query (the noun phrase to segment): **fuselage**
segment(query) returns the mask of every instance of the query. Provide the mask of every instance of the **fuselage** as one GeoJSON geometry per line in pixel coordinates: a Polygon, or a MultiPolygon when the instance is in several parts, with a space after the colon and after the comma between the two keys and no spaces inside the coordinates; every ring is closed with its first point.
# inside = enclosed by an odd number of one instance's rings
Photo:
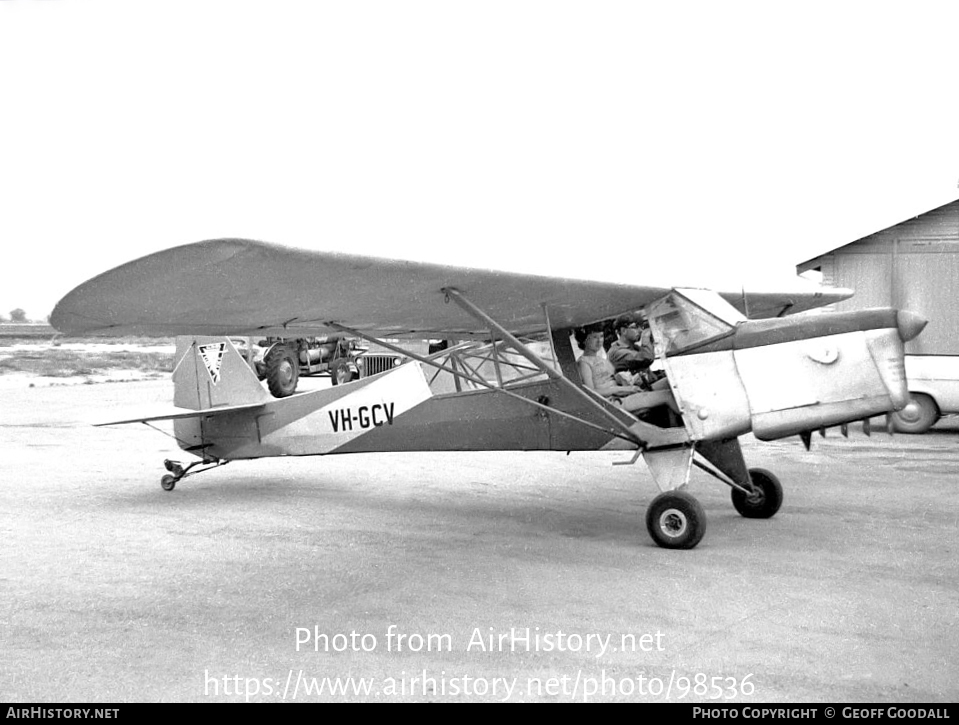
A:
{"type": "MultiPolygon", "coordinates": [[[[589,400],[570,391],[568,381],[577,374],[568,330],[553,332],[553,364],[568,380],[542,375],[494,389],[458,384],[450,373],[413,360],[392,371],[344,385],[275,399],[266,396],[260,409],[211,414],[175,422],[176,434],[184,449],[222,459],[383,451],[571,450],[628,449],[641,445],[622,431],[638,424],[635,418],[607,400],[589,400]]],[[[890,309],[755,321],[741,320],[708,337],[660,348],[662,361],[682,416],[661,438],[671,444],[735,438],[752,430],[758,438],[768,440],[856,420],[902,408],[908,399],[903,360],[903,341],[921,330],[922,321],[890,309]]],[[[175,377],[180,405],[202,407],[203,394],[223,405],[245,402],[233,396],[234,378],[249,371],[237,365],[224,365],[222,379],[213,385],[196,354],[192,366],[185,358],[197,344],[187,337],[179,345],[180,363],[175,377]]],[[[669,331],[660,328],[661,341],[669,331]]]]}

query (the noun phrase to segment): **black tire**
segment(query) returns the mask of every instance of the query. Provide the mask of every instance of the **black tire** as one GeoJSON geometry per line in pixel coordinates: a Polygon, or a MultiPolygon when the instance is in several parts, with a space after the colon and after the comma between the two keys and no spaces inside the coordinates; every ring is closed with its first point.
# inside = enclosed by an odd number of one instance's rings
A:
{"type": "Polygon", "coordinates": [[[650,535],[656,544],[666,549],[692,549],[700,542],[706,532],[706,515],[700,503],[691,495],[683,491],[670,491],[661,494],[652,501],[647,510],[646,517],[646,524],[650,535]]]}
{"type": "Polygon", "coordinates": [[[170,491],[174,490],[176,483],[176,478],[173,476],[168,474],[161,477],[161,486],[164,491],[170,491]]]}
{"type": "Polygon", "coordinates": [[[351,382],[355,376],[348,363],[344,361],[335,365],[331,372],[331,379],[333,385],[345,384],[351,382]]]}
{"type": "Polygon", "coordinates": [[[910,398],[905,408],[892,414],[893,429],[897,432],[909,434],[919,434],[927,432],[938,420],[940,416],[940,412],[935,402],[930,396],[920,393],[910,393],[910,398]]]}
{"type": "Polygon", "coordinates": [[[299,375],[299,366],[295,352],[287,346],[277,345],[268,352],[264,360],[265,376],[269,390],[277,398],[288,397],[296,391],[299,375]]]}
{"type": "Polygon", "coordinates": [[[777,513],[783,503],[783,488],[778,478],[768,470],[759,468],[748,469],[755,493],[751,495],[745,493],[739,489],[733,488],[731,494],[733,506],[743,517],[760,519],[771,518],[777,513]]]}

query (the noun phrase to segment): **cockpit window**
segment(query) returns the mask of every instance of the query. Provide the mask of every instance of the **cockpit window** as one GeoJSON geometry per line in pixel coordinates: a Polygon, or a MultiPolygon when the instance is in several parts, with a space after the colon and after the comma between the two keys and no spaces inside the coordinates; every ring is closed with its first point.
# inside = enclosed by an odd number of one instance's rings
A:
{"type": "Polygon", "coordinates": [[[675,290],[662,299],[652,304],[649,310],[649,319],[657,345],[657,354],[661,348],[667,355],[706,343],[733,333],[737,323],[743,319],[740,314],[717,295],[715,300],[706,300],[715,312],[708,310],[675,290]],[[729,314],[723,306],[727,307],[733,314],[729,314]],[[723,313],[722,317],[714,312],[723,313]]]}

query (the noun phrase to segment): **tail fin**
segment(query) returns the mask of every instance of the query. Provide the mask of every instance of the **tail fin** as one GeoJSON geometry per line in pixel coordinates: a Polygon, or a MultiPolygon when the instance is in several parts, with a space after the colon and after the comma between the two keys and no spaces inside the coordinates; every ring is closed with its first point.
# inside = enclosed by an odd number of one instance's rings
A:
{"type": "Polygon", "coordinates": [[[174,406],[197,410],[265,402],[271,397],[262,386],[253,370],[227,337],[179,336],[177,340],[176,365],[173,373],[174,389],[174,406]]]}

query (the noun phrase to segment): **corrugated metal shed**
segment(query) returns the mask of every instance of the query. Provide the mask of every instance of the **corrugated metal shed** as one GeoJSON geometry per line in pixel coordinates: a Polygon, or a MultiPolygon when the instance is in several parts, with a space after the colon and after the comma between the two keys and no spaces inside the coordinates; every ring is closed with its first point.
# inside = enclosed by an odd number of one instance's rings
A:
{"type": "Polygon", "coordinates": [[[920,313],[930,321],[925,331],[907,346],[907,353],[931,355],[959,355],[959,199],[867,236],[797,265],[797,273],[818,269],[823,275],[823,284],[855,289],[856,296],[834,306],[838,310],[850,310],[881,306],[890,306],[920,313]]]}

